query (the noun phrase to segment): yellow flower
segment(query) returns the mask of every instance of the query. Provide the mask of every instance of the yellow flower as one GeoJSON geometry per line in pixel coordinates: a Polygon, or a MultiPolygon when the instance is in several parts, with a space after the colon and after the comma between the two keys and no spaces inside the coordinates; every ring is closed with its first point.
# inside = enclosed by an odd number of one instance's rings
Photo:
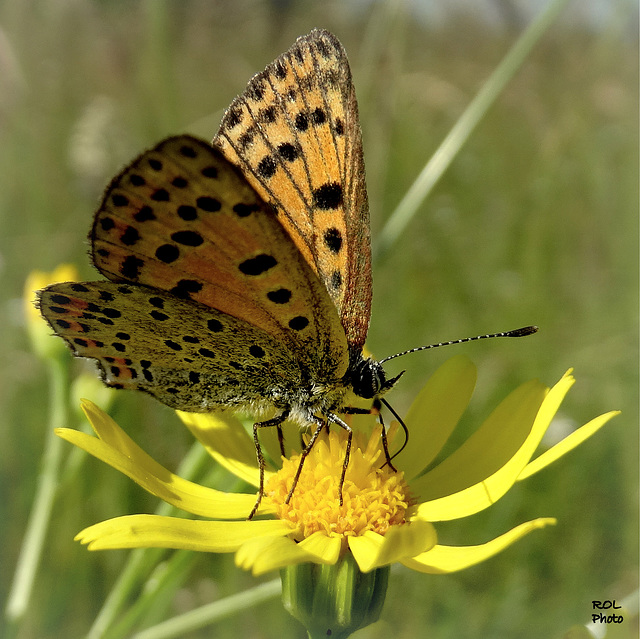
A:
{"type": "MultiPolygon", "coordinates": [[[[255,494],[225,493],[181,479],[150,458],[100,409],[86,400],[82,406],[98,437],[67,429],[57,429],[57,434],[124,473],[160,499],[204,519],[195,520],[151,515],[134,515],[115,518],[86,528],[76,537],[92,550],[145,547],[178,548],[212,552],[235,552],[236,564],[256,575],[296,564],[309,563],[333,565],[350,553],[362,573],[396,562],[425,573],[450,573],[484,561],[532,531],[556,522],[548,517],[525,522],[489,542],[471,546],[447,546],[438,544],[433,522],[466,517],[491,506],[515,484],[555,461],[601,428],[617,411],[598,416],[531,462],[531,458],[574,380],[569,371],[551,390],[535,380],[524,384],[508,395],[465,443],[428,472],[423,471],[437,456],[457,424],[470,399],[476,380],[476,369],[466,357],[455,357],[443,365],[430,379],[409,410],[405,420],[411,436],[408,445],[393,461],[397,474],[384,465],[379,427],[366,436],[360,420],[355,433],[340,506],[338,490],[346,441],[344,430],[321,435],[307,458],[289,505],[284,503],[299,463],[296,456],[284,460],[280,470],[267,472],[266,495],[257,515],[272,515],[267,519],[244,520],[254,504],[255,494]]],[[[236,419],[226,414],[178,414],[214,458],[237,476],[257,487],[259,477],[252,440],[236,419]]],[[[276,443],[265,441],[266,452],[276,443]]]]}
{"type": "Polygon", "coordinates": [[[68,264],[62,264],[51,273],[35,270],[30,273],[25,282],[23,297],[23,305],[27,328],[34,351],[39,355],[45,358],[57,356],[68,351],[61,339],[51,339],[52,332],[38,310],[36,292],[48,285],[60,282],[74,281],[78,279],[77,269],[73,266],[68,264]]]}
{"type": "Polygon", "coordinates": [[[25,282],[24,293],[23,297],[25,314],[29,322],[36,322],[43,323],[43,320],[35,305],[37,291],[51,284],[69,281],[76,281],[78,277],[77,269],[72,265],[67,264],[63,264],[56,267],[52,273],[36,270],[32,271],[28,276],[25,282]]]}

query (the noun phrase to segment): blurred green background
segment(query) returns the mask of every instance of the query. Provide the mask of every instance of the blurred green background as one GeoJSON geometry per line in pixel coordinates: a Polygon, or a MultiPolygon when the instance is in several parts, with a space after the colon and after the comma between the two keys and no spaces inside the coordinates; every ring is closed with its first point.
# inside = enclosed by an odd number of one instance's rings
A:
{"type": "MultiPolygon", "coordinates": [[[[374,304],[368,347],[379,357],[427,343],[538,323],[540,334],[521,340],[495,340],[413,355],[388,367],[408,372],[388,398],[401,414],[419,387],[443,360],[463,351],[479,365],[479,386],[464,424],[471,429],[517,384],[536,376],[550,386],[572,365],[578,381],[562,408],[547,445],[603,411],[620,408],[624,412],[573,454],[517,487],[488,512],[438,528],[442,543],[478,544],[538,515],[558,517],[558,525],[530,535],[500,556],[465,572],[439,578],[394,568],[381,621],[356,635],[365,638],[561,637],[572,625],[590,621],[592,600],[620,599],[637,589],[638,545],[638,49],[636,4],[622,0],[609,2],[600,16],[585,18],[584,3],[572,3],[535,49],[392,250],[374,265],[374,304]]],[[[205,1],[5,1],[0,4],[0,357],[0,566],[0,602],[6,599],[35,489],[48,425],[48,383],[44,364],[29,350],[20,301],[25,277],[33,269],[49,270],[62,262],[75,262],[84,280],[97,277],[86,256],[86,237],[98,199],[110,178],[135,155],[169,134],[187,132],[212,139],[225,107],[253,75],[315,25],[330,29],[341,39],[349,54],[361,111],[374,246],[386,219],[455,121],[528,22],[537,3],[487,2],[486,12],[417,10],[416,3],[205,1]]],[[[86,459],[61,485],[28,616],[18,634],[21,639],[84,636],[126,559],[125,551],[90,553],[72,539],[81,528],[116,515],[153,511],[156,502],[125,478],[94,459],[86,459]]],[[[170,468],[175,468],[192,441],[171,411],[138,394],[118,393],[109,411],[145,449],[170,468]]],[[[160,619],[248,588],[258,581],[234,568],[232,556],[202,555],[176,592],[154,612],[160,619]]],[[[303,637],[304,631],[275,600],[186,637],[303,637]]],[[[609,630],[608,637],[637,637],[637,619],[609,630]]]]}

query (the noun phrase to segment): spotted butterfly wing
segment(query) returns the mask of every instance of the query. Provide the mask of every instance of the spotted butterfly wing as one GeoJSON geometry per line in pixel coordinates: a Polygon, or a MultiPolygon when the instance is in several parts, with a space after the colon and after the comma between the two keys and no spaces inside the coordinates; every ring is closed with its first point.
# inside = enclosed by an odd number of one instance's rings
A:
{"type": "Polygon", "coordinates": [[[338,39],[327,31],[315,29],[307,35],[300,37],[292,47],[251,80],[247,88],[228,108],[214,142],[233,163],[238,165],[256,191],[276,208],[280,220],[306,260],[319,275],[336,307],[353,355],[359,355],[364,344],[369,324],[372,289],[369,220],[361,137],[355,92],[346,53],[338,39]]]}
{"type": "Polygon", "coordinates": [[[113,282],[60,283],[42,293],[41,303],[52,326],[69,344],[78,356],[97,359],[103,379],[109,386],[146,391],[173,408],[194,412],[208,411],[216,408],[252,406],[258,410],[269,405],[272,390],[298,389],[302,383],[302,372],[296,359],[273,336],[234,317],[211,309],[199,309],[196,303],[178,298],[158,289],[113,282]],[[241,341],[229,337],[235,334],[242,334],[241,341]]]}
{"type": "Polygon", "coordinates": [[[188,135],[167,139],[137,159],[112,181],[98,210],[90,237],[95,266],[111,281],[56,284],[41,292],[40,308],[53,329],[66,340],[78,356],[96,358],[108,385],[149,391],[167,405],[186,410],[200,411],[225,406],[270,402],[276,405],[305,404],[299,389],[308,386],[308,379],[331,388],[339,385],[348,365],[347,343],[334,306],[326,290],[279,221],[276,214],[217,149],[188,135]]]}

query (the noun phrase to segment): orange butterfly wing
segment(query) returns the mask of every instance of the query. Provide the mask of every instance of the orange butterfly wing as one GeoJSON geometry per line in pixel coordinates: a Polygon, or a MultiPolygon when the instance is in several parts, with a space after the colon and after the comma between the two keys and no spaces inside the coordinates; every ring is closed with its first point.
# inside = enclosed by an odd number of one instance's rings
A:
{"type": "Polygon", "coordinates": [[[262,198],[276,208],[280,221],[306,260],[320,277],[336,307],[350,348],[359,353],[365,341],[369,324],[372,291],[369,219],[361,136],[356,98],[346,53],[338,39],[327,31],[317,29],[297,40],[291,48],[253,78],[244,92],[236,98],[226,112],[214,142],[231,162],[237,165],[262,198]]]}
{"type": "Polygon", "coordinates": [[[110,280],[147,285],[164,291],[178,298],[194,301],[232,316],[273,336],[318,380],[339,380],[347,368],[347,344],[331,299],[282,226],[274,210],[259,197],[236,168],[214,147],[191,136],[177,136],[166,140],[142,155],[113,180],[96,215],[90,236],[95,266],[110,280]]]}

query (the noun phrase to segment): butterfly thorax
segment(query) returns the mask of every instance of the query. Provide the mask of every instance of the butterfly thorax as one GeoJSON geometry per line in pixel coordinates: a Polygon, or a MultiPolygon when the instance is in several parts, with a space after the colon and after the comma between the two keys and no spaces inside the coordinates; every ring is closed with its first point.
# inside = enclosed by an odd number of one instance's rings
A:
{"type": "Polygon", "coordinates": [[[264,397],[259,401],[251,402],[251,411],[255,414],[263,414],[273,407],[287,412],[290,420],[304,427],[311,423],[316,423],[318,418],[322,419],[332,413],[339,413],[347,407],[348,397],[351,393],[362,399],[372,399],[383,394],[393,386],[402,374],[402,373],[388,380],[382,364],[373,358],[365,358],[360,351],[353,351],[348,369],[343,378],[337,381],[321,381],[308,379],[298,386],[292,388],[286,386],[274,387],[268,398],[264,397]]]}

